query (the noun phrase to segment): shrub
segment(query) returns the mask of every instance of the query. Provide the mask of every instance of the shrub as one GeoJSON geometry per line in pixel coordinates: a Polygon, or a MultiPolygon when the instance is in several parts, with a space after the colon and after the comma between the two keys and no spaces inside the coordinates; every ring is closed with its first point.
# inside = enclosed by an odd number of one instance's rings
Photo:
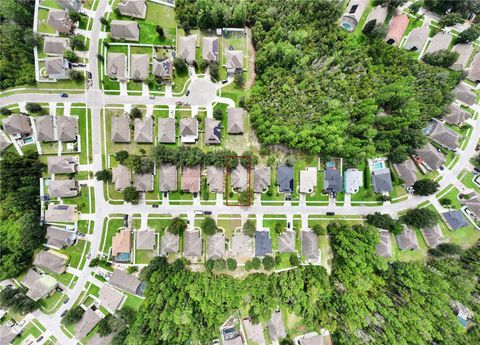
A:
{"type": "Polygon", "coordinates": [[[228,270],[233,271],[235,271],[237,267],[237,263],[235,259],[231,258],[228,258],[226,262],[228,270]]]}
{"type": "Polygon", "coordinates": [[[33,103],[27,102],[25,108],[29,113],[38,113],[42,111],[43,110],[42,106],[41,106],[37,103],[33,103]]]}
{"type": "Polygon", "coordinates": [[[433,194],[438,191],[439,185],[439,183],[428,179],[417,180],[413,185],[414,193],[415,195],[426,196],[433,194]]]}
{"type": "Polygon", "coordinates": [[[13,113],[12,112],[10,109],[9,109],[5,107],[1,107],[0,109],[0,113],[1,115],[5,115],[7,116],[13,113]]]}
{"type": "Polygon", "coordinates": [[[222,121],[224,116],[224,113],[222,109],[220,108],[215,108],[213,114],[214,119],[220,121],[222,121]]]}
{"type": "Polygon", "coordinates": [[[213,81],[218,81],[219,79],[219,67],[218,63],[214,62],[209,65],[209,72],[210,76],[213,81]]]}
{"type": "Polygon", "coordinates": [[[443,244],[439,244],[436,249],[440,251],[446,255],[461,255],[463,252],[463,250],[459,245],[451,243],[441,243],[443,244]]]}
{"type": "Polygon", "coordinates": [[[161,40],[165,38],[164,30],[161,26],[157,25],[156,25],[155,29],[158,35],[161,40]]]}
{"type": "Polygon", "coordinates": [[[285,226],[280,223],[276,223],[274,228],[276,233],[278,234],[282,234],[285,230],[285,226]]]}
{"type": "Polygon", "coordinates": [[[409,225],[414,227],[419,228],[429,227],[435,225],[438,221],[436,212],[431,210],[427,208],[421,208],[419,209],[411,209],[401,218],[403,222],[409,225]]]}
{"type": "Polygon", "coordinates": [[[185,60],[180,58],[175,58],[173,62],[174,67],[177,73],[186,73],[188,69],[188,66],[185,60]]]}
{"type": "Polygon", "coordinates": [[[425,54],[422,58],[423,61],[428,64],[434,66],[438,66],[447,68],[453,65],[458,58],[459,57],[459,53],[452,51],[444,50],[440,50],[435,52],[425,54]]]}
{"type": "Polygon", "coordinates": [[[257,270],[260,269],[261,265],[261,261],[258,257],[254,257],[252,260],[252,267],[257,270]]]}
{"type": "Polygon", "coordinates": [[[470,27],[465,30],[461,32],[457,38],[457,43],[466,43],[475,41],[480,35],[480,27],[476,25],[472,24],[470,27]]]}
{"type": "Polygon", "coordinates": [[[123,197],[125,201],[132,203],[136,201],[138,197],[138,193],[134,187],[130,186],[128,187],[126,187],[123,192],[123,197]]]}
{"type": "Polygon", "coordinates": [[[214,270],[220,272],[225,270],[226,268],[226,261],[223,259],[216,259],[214,263],[214,270]]]}
{"type": "Polygon", "coordinates": [[[70,11],[69,14],[69,18],[75,23],[80,21],[81,20],[81,16],[78,12],[74,11],[70,11]]]}
{"type": "Polygon", "coordinates": [[[70,50],[65,50],[63,55],[65,59],[69,60],[68,61],[73,63],[78,61],[78,57],[75,53],[74,51],[70,50]]]}
{"type": "Polygon", "coordinates": [[[314,226],[313,224],[312,230],[317,236],[324,235],[326,235],[326,231],[324,227],[323,227],[319,224],[315,224],[314,226]]]}
{"type": "Polygon", "coordinates": [[[136,266],[129,266],[127,270],[127,273],[132,274],[138,271],[138,267],[136,266]]]}
{"type": "Polygon", "coordinates": [[[106,182],[111,181],[112,177],[112,174],[110,170],[109,169],[105,169],[103,170],[97,171],[95,174],[97,181],[101,181],[106,182]]]}
{"type": "Polygon", "coordinates": [[[294,266],[298,266],[300,263],[300,261],[297,255],[298,254],[292,253],[290,256],[289,261],[290,265],[294,266]]]}
{"type": "Polygon", "coordinates": [[[256,224],[254,220],[249,219],[244,223],[243,228],[243,232],[248,236],[253,237],[255,236],[256,228],[256,224]]]}
{"type": "Polygon", "coordinates": [[[172,219],[167,229],[170,233],[177,235],[181,235],[184,231],[185,230],[187,225],[185,221],[182,219],[178,217],[176,217],[172,219]]]}
{"type": "Polygon", "coordinates": [[[69,310],[67,312],[64,317],[63,316],[62,323],[67,327],[78,322],[82,317],[84,313],[84,309],[80,306],[76,306],[69,310]]]}
{"type": "Polygon", "coordinates": [[[253,266],[253,265],[252,261],[249,260],[245,262],[245,266],[244,267],[246,271],[248,271],[252,270],[253,266]]]}
{"type": "Polygon", "coordinates": [[[239,87],[243,87],[244,85],[244,77],[242,72],[239,72],[235,74],[234,79],[235,84],[239,87]]]}
{"type": "Polygon", "coordinates": [[[132,108],[129,115],[131,116],[129,117],[133,119],[140,118],[140,119],[142,118],[142,114],[141,110],[136,107],[132,107],[132,108]]]}
{"type": "Polygon", "coordinates": [[[208,259],[205,263],[205,269],[207,272],[211,272],[213,270],[214,266],[215,263],[213,259],[208,259]]]}
{"type": "Polygon", "coordinates": [[[118,163],[122,164],[126,161],[129,156],[129,153],[127,151],[123,150],[122,150],[115,153],[115,159],[116,159],[118,163]]]}
{"type": "Polygon", "coordinates": [[[83,72],[76,70],[71,70],[69,74],[69,75],[72,81],[79,82],[84,80],[84,77],[83,72]]]}
{"type": "Polygon", "coordinates": [[[447,207],[451,206],[453,202],[452,201],[451,199],[447,198],[444,198],[440,199],[440,204],[445,207],[447,207]]]}
{"type": "Polygon", "coordinates": [[[275,262],[273,257],[271,256],[265,256],[262,260],[263,267],[267,270],[269,271],[273,269],[275,265],[275,262]]]}
{"type": "Polygon", "coordinates": [[[277,265],[277,266],[281,264],[282,260],[282,257],[278,255],[276,256],[275,257],[275,265],[277,265]]]}

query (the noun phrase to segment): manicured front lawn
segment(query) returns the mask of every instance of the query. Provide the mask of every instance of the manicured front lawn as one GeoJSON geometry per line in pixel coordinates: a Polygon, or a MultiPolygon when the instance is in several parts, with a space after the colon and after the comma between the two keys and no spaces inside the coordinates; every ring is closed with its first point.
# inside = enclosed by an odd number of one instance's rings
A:
{"type": "Polygon", "coordinates": [[[46,298],[42,299],[39,301],[42,312],[46,314],[52,314],[57,310],[59,309],[62,304],[63,301],[66,297],[67,296],[59,292],[55,292],[53,295],[46,298]]]}
{"type": "Polygon", "coordinates": [[[473,174],[473,173],[469,171],[464,174],[465,175],[461,178],[461,182],[468,188],[471,188],[476,190],[479,194],[480,192],[480,186],[475,183],[474,180],[480,183],[480,177],[473,174]]]}
{"type": "Polygon", "coordinates": [[[82,260],[82,254],[87,243],[89,244],[90,243],[84,240],[78,240],[76,244],[74,246],[70,246],[63,249],[60,252],[70,257],[69,265],[74,268],[83,269],[80,266],[82,260]]]}
{"type": "Polygon", "coordinates": [[[437,192],[436,196],[438,200],[445,199],[450,199],[452,202],[451,206],[455,209],[459,209],[461,208],[461,204],[457,197],[459,197],[458,196],[460,192],[456,188],[451,185],[450,185],[438,193],[437,192]]]}
{"type": "Polygon", "coordinates": [[[36,339],[41,336],[42,332],[33,322],[29,322],[25,327],[20,335],[16,337],[12,343],[12,345],[18,345],[23,344],[26,339],[30,336],[31,336],[35,339],[36,339]]]}
{"type": "Polygon", "coordinates": [[[107,255],[108,251],[112,244],[112,238],[120,227],[122,229],[124,224],[123,219],[111,218],[107,220],[106,219],[106,224],[104,224],[104,228],[103,230],[101,243],[100,247],[102,251],[107,255]]]}
{"type": "Polygon", "coordinates": [[[41,33],[51,34],[55,34],[57,32],[52,27],[47,24],[48,16],[49,12],[48,10],[43,8],[39,8],[38,13],[37,31],[41,33]]]}
{"type": "MultiPolygon", "coordinates": [[[[79,211],[82,213],[91,213],[90,210],[89,193],[89,187],[85,186],[81,186],[80,192],[78,196],[73,198],[64,198],[63,200],[65,204],[71,204],[78,205],[79,211]]],[[[94,197],[93,195],[92,198],[94,197]]]]}

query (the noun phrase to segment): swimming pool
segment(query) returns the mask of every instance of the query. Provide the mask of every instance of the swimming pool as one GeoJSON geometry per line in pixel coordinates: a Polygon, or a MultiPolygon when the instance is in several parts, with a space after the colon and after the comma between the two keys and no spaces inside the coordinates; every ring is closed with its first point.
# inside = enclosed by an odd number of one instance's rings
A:
{"type": "Polygon", "coordinates": [[[126,252],[124,253],[118,253],[116,257],[115,256],[115,261],[122,262],[129,262],[130,260],[130,253],[126,252]]]}
{"type": "Polygon", "coordinates": [[[372,171],[377,170],[383,169],[385,166],[383,161],[379,161],[381,162],[376,162],[371,165],[371,169],[372,171]]]}

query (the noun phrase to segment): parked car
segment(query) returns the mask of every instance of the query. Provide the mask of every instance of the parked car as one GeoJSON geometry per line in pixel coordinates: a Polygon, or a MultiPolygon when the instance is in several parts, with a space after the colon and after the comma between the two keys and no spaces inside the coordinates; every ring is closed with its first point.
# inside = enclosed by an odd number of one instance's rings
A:
{"type": "Polygon", "coordinates": [[[151,95],[150,94],[149,99],[153,99],[151,100],[155,99],[155,96],[153,95],[151,95]]]}
{"type": "Polygon", "coordinates": [[[39,342],[45,337],[41,336],[35,341],[37,342],[39,342]]]}
{"type": "Polygon", "coordinates": [[[68,94],[67,93],[64,93],[60,94],[60,97],[65,98],[69,97],[68,96],[68,94]]]}
{"type": "Polygon", "coordinates": [[[203,211],[203,214],[206,215],[210,215],[213,213],[210,211],[203,211]]]}
{"type": "Polygon", "coordinates": [[[152,206],[153,208],[157,208],[160,206],[157,204],[153,204],[152,206]]]}
{"type": "Polygon", "coordinates": [[[68,303],[69,299],[69,297],[68,297],[64,300],[63,304],[64,304],[68,303]]]}
{"type": "Polygon", "coordinates": [[[329,216],[334,216],[335,214],[335,212],[326,212],[326,215],[329,216]]]}
{"type": "Polygon", "coordinates": [[[222,84],[224,84],[228,83],[228,80],[226,79],[224,80],[222,80],[222,84]]]}
{"type": "Polygon", "coordinates": [[[186,95],[187,96],[189,96],[190,92],[190,90],[187,90],[186,95]]]}
{"type": "Polygon", "coordinates": [[[473,171],[474,174],[480,174],[480,168],[478,167],[476,168],[474,168],[473,171]]]}
{"type": "Polygon", "coordinates": [[[68,310],[65,310],[61,313],[61,317],[64,317],[66,315],[67,311],[68,310]]]}

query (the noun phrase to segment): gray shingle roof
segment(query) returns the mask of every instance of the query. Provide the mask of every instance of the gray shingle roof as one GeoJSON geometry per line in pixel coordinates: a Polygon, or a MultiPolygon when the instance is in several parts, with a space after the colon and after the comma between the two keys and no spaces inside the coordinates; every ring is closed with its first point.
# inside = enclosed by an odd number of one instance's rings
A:
{"type": "Polygon", "coordinates": [[[477,53],[474,58],[468,74],[468,79],[472,80],[476,82],[480,81],[480,53],[477,53]]]}
{"type": "Polygon", "coordinates": [[[461,83],[460,84],[456,86],[452,92],[455,98],[465,104],[470,106],[476,103],[476,96],[468,87],[461,83]]]}
{"type": "Polygon", "coordinates": [[[243,68],[243,51],[237,50],[228,50],[226,54],[226,66],[227,70],[238,70],[243,68]]]}
{"type": "Polygon", "coordinates": [[[261,323],[254,324],[249,320],[251,319],[246,319],[245,321],[244,319],[244,324],[247,336],[248,339],[260,345],[265,345],[266,343],[265,338],[263,332],[263,327],[261,323]]]}
{"type": "Polygon", "coordinates": [[[205,127],[205,143],[208,144],[220,144],[221,140],[221,134],[220,121],[215,120],[210,118],[206,118],[204,123],[205,127]]]}
{"type": "Polygon", "coordinates": [[[179,236],[166,231],[164,235],[162,236],[161,241],[161,255],[166,255],[172,253],[177,253],[179,250],[179,236]]]}
{"type": "Polygon", "coordinates": [[[111,285],[119,289],[133,294],[142,295],[143,293],[143,285],[141,281],[135,276],[118,269],[116,269],[112,274],[112,275],[108,282],[111,285]]]}
{"type": "Polygon", "coordinates": [[[410,229],[406,228],[405,228],[403,232],[396,236],[396,239],[400,250],[418,250],[419,246],[417,237],[416,232],[410,229]]]}
{"type": "Polygon", "coordinates": [[[107,73],[109,77],[114,78],[123,79],[125,78],[126,66],[126,55],[122,53],[108,53],[107,60],[107,73]]]}
{"type": "Polygon", "coordinates": [[[77,205],[70,205],[62,204],[58,205],[50,203],[47,210],[45,212],[45,221],[53,223],[60,222],[73,222],[77,220],[77,205]]]}
{"type": "Polygon", "coordinates": [[[415,51],[421,51],[427,41],[429,34],[429,30],[430,32],[428,25],[424,26],[413,29],[410,33],[403,47],[405,49],[415,51]]]}
{"type": "Polygon", "coordinates": [[[429,227],[422,229],[422,233],[426,243],[429,247],[435,247],[443,242],[444,242],[444,237],[440,227],[438,224],[437,224],[432,227],[429,227]]]}
{"type": "Polygon", "coordinates": [[[390,171],[387,167],[382,169],[372,171],[372,182],[373,188],[375,193],[380,193],[389,192],[393,190],[393,188],[390,171]]]}
{"type": "Polygon", "coordinates": [[[73,22],[70,19],[67,11],[61,10],[50,9],[49,12],[47,21],[48,25],[55,29],[57,31],[61,33],[68,33],[72,30],[73,26],[73,22]]]}
{"type": "Polygon", "coordinates": [[[176,135],[175,131],[176,127],[174,118],[159,118],[158,123],[158,134],[159,142],[162,143],[175,143],[176,141],[176,135]]]}
{"type": "Polygon", "coordinates": [[[76,338],[78,339],[82,339],[87,336],[100,321],[101,319],[96,313],[96,312],[89,308],[83,313],[82,317],[78,323],[74,326],[76,338]]]}
{"type": "Polygon", "coordinates": [[[104,284],[101,288],[99,292],[99,296],[100,304],[113,314],[119,307],[124,297],[124,295],[120,292],[113,288],[108,285],[104,284]]]}
{"type": "Polygon", "coordinates": [[[48,163],[48,172],[54,174],[63,174],[74,173],[77,171],[78,163],[78,156],[49,156],[47,161],[48,163]]]}
{"type": "Polygon", "coordinates": [[[13,327],[10,327],[5,324],[0,326],[0,344],[3,345],[7,345],[11,343],[17,336],[19,333],[15,331],[13,327]]]}
{"type": "Polygon", "coordinates": [[[422,160],[430,167],[430,169],[434,170],[438,169],[441,165],[445,163],[445,159],[444,155],[435,148],[431,143],[427,142],[421,149],[417,149],[417,153],[422,160]]]}
{"type": "Polygon", "coordinates": [[[122,15],[127,16],[145,19],[147,9],[147,5],[145,0],[120,0],[119,4],[118,2],[118,7],[122,15]]]}
{"type": "Polygon", "coordinates": [[[108,335],[103,337],[101,336],[97,333],[95,333],[90,339],[87,345],[109,345],[115,335],[115,333],[112,333],[108,335]]]}
{"type": "Polygon", "coordinates": [[[152,230],[146,230],[142,231],[137,231],[135,232],[136,236],[136,249],[141,250],[153,250],[156,244],[156,238],[155,236],[156,232],[152,230]]]}
{"type": "Polygon", "coordinates": [[[318,246],[318,236],[312,231],[302,231],[301,236],[302,255],[306,257],[309,261],[310,260],[318,261],[319,257],[318,246]]]}
{"type": "Polygon", "coordinates": [[[198,133],[198,122],[196,118],[182,118],[180,121],[180,135],[183,136],[196,136],[198,133]]]}
{"type": "Polygon", "coordinates": [[[162,59],[156,58],[155,57],[152,61],[153,74],[158,77],[165,78],[163,79],[168,79],[172,77],[173,71],[173,63],[167,58],[162,59]]]}
{"type": "Polygon", "coordinates": [[[67,262],[67,257],[59,253],[49,250],[47,251],[40,251],[35,257],[33,263],[36,266],[44,270],[59,274],[63,273],[65,271],[67,262]]]}
{"type": "Polygon", "coordinates": [[[125,189],[127,187],[131,186],[131,174],[130,170],[126,167],[122,165],[118,165],[120,166],[114,167],[112,169],[112,182],[114,183],[115,187],[116,190],[121,191],[125,189]]]}
{"type": "Polygon", "coordinates": [[[447,127],[442,123],[436,119],[432,119],[429,130],[429,136],[432,140],[445,147],[451,150],[455,150],[459,145],[461,137],[458,133],[447,127]]]}
{"type": "Polygon", "coordinates": [[[11,141],[5,133],[0,129],[0,153],[12,144],[11,141]]]}
{"type": "Polygon", "coordinates": [[[384,230],[380,230],[379,232],[380,238],[380,242],[375,246],[376,254],[381,257],[388,258],[392,257],[392,247],[390,235],[388,231],[384,230]]]}
{"type": "Polygon", "coordinates": [[[269,330],[270,338],[273,342],[275,342],[281,339],[286,337],[286,333],[282,317],[282,313],[279,311],[273,313],[271,318],[267,325],[269,330]]]}
{"type": "Polygon", "coordinates": [[[253,171],[253,189],[255,193],[261,193],[269,188],[271,181],[271,168],[269,167],[255,167],[253,171]]]}
{"type": "Polygon", "coordinates": [[[49,246],[60,249],[74,244],[77,236],[75,232],[51,226],[48,226],[46,232],[46,236],[45,236],[47,240],[46,244],[49,246]]]}
{"type": "Polygon", "coordinates": [[[76,141],[78,133],[78,118],[73,116],[56,116],[57,121],[58,141],[69,142],[76,141]]]}
{"type": "Polygon", "coordinates": [[[217,37],[203,37],[202,52],[202,58],[207,61],[212,62],[214,62],[218,61],[219,49],[219,41],[217,37]]]}
{"type": "Polygon", "coordinates": [[[43,116],[38,116],[35,120],[36,133],[36,137],[38,141],[55,141],[54,126],[54,117],[51,115],[41,115],[43,116]]]}
{"type": "Polygon", "coordinates": [[[150,64],[149,63],[149,56],[146,54],[131,54],[131,58],[130,77],[134,80],[144,80],[148,79],[149,75],[150,64]]]}
{"type": "Polygon", "coordinates": [[[202,256],[202,239],[199,231],[185,231],[184,234],[184,256],[189,257],[198,257],[202,256]]]}
{"type": "Polygon", "coordinates": [[[324,175],[324,190],[328,192],[333,192],[338,193],[342,191],[343,189],[343,180],[339,170],[336,168],[331,167],[327,167],[325,170],[324,175]]]}
{"type": "MultiPolygon", "coordinates": [[[[29,269],[26,274],[22,281],[23,285],[28,288],[27,296],[33,300],[36,301],[48,296],[58,285],[58,282],[52,277],[48,275],[42,275],[38,273],[32,269],[29,269]]],[[[2,345],[5,343],[1,343],[2,345]]]]}
{"type": "Polygon", "coordinates": [[[239,134],[243,133],[244,129],[244,116],[245,112],[243,108],[228,108],[227,111],[227,125],[228,129],[227,130],[229,134],[239,134]]]}
{"type": "Polygon", "coordinates": [[[384,7],[380,5],[378,5],[371,10],[365,22],[365,24],[372,20],[376,20],[376,24],[382,24],[385,22],[388,12],[388,7],[386,6],[384,7]]]}
{"type": "Polygon", "coordinates": [[[124,39],[128,41],[138,41],[139,39],[140,31],[137,22],[133,21],[116,20],[112,20],[110,27],[111,34],[112,38],[117,39],[124,39]]]}
{"type": "Polygon", "coordinates": [[[237,232],[236,232],[232,238],[232,250],[231,250],[233,258],[244,257],[249,257],[253,256],[253,242],[252,244],[253,239],[250,237],[246,235],[241,231],[237,232]]]}
{"type": "Polygon", "coordinates": [[[153,119],[150,117],[142,119],[138,119],[138,118],[134,120],[134,138],[135,142],[140,143],[152,143],[153,141],[153,128],[154,126],[153,119]]]}
{"type": "Polygon", "coordinates": [[[196,59],[195,55],[196,49],[196,37],[195,35],[191,35],[189,36],[185,36],[179,37],[178,44],[178,54],[179,56],[187,61],[187,63],[192,63],[196,59]]]}
{"type": "Polygon", "coordinates": [[[245,168],[240,164],[232,171],[230,171],[229,176],[230,184],[231,188],[241,191],[243,191],[247,189],[248,188],[249,178],[247,169],[245,168]]]}
{"type": "Polygon", "coordinates": [[[431,53],[439,51],[448,49],[450,44],[452,40],[452,36],[451,34],[447,32],[441,31],[433,36],[427,49],[427,53],[431,53]]]}
{"type": "Polygon", "coordinates": [[[46,54],[59,55],[63,55],[64,52],[69,45],[69,42],[67,38],[59,37],[45,36],[44,39],[44,43],[43,52],[46,54]]]}
{"type": "Polygon", "coordinates": [[[272,240],[268,231],[256,231],[255,236],[255,256],[260,257],[262,257],[272,253],[272,240]]]}
{"type": "Polygon", "coordinates": [[[117,117],[112,117],[111,120],[112,124],[111,125],[111,139],[113,142],[124,143],[128,143],[131,141],[130,134],[130,121],[128,117],[122,116],[117,117]]]}
{"type": "Polygon", "coordinates": [[[142,192],[148,192],[153,191],[154,184],[153,180],[153,176],[150,172],[146,174],[136,174],[135,179],[135,186],[137,191],[142,192]]]}
{"type": "Polygon", "coordinates": [[[3,128],[5,133],[10,135],[23,134],[28,134],[32,133],[32,129],[30,124],[30,120],[28,116],[23,114],[13,114],[2,120],[3,128]]]}
{"type": "Polygon", "coordinates": [[[223,258],[225,254],[225,236],[223,232],[219,232],[215,234],[208,237],[207,248],[207,257],[210,259],[214,259],[214,260],[223,258]]]}
{"type": "Polygon", "coordinates": [[[64,75],[66,72],[65,59],[61,56],[57,56],[55,57],[46,57],[44,61],[45,63],[46,74],[53,76],[58,75],[64,75]]]}
{"type": "Polygon", "coordinates": [[[459,56],[455,62],[451,67],[452,69],[457,70],[462,70],[466,69],[469,59],[473,51],[473,45],[471,44],[456,44],[451,51],[459,53],[459,56]]]}
{"type": "Polygon", "coordinates": [[[465,202],[465,204],[475,216],[480,218],[480,197],[477,195],[476,195],[465,202]]]}
{"type": "Polygon", "coordinates": [[[73,197],[77,196],[78,192],[78,182],[74,179],[62,179],[58,180],[51,180],[48,185],[48,193],[50,197],[73,197]]]}
{"type": "Polygon", "coordinates": [[[401,163],[393,164],[394,167],[400,179],[404,181],[405,186],[409,187],[413,185],[418,179],[417,175],[416,175],[418,170],[417,169],[414,163],[411,159],[408,159],[401,163]]]}
{"type": "Polygon", "coordinates": [[[165,192],[176,191],[178,182],[177,175],[177,169],[175,165],[161,165],[159,169],[159,191],[161,192],[165,192]]]}
{"type": "Polygon", "coordinates": [[[295,250],[295,231],[290,230],[283,232],[278,238],[278,251],[281,253],[285,253],[294,252],[295,250]]]}
{"type": "Polygon", "coordinates": [[[279,187],[280,192],[286,192],[288,193],[293,192],[294,177],[293,167],[287,166],[280,166],[280,164],[277,168],[277,183],[279,187]]]}
{"type": "Polygon", "coordinates": [[[447,113],[444,117],[445,121],[449,124],[460,125],[464,123],[465,121],[471,117],[470,113],[455,104],[451,104],[448,108],[447,113]]]}
{"type": "Polygon", "coordinates": [[[207,169],[207,183],[209,187],[210,192],[217,193],[223,193],[224,189],[224,169],[215,167],[210,165],[207,169]]]}

